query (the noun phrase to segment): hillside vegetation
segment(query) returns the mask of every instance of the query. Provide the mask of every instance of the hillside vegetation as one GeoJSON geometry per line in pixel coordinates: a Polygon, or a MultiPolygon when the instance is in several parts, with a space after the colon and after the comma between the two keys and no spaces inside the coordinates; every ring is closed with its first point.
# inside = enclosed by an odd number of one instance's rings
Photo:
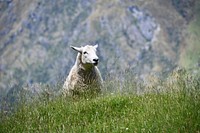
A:
{"type": "Polygon", "coordinates": [[[193,132],[200,132],[200,44],[200,2],[196,0],[108,0],[32,0],[1,0],[0,4],[0,121],[0,132],[4,133],[11,132],[129,132],[193,132]],[[104,86],[101,94],[96,95],[84,94],[80,96],[63,98],[59,94],[65,79],[76,58],[76,53],[70,49],[69,45],[80,46],[99,43],[98,54],[100,61],[98,66],[102,74],[104,81],[104,86]]]}
{"type": "MultiPolygon", "coordinates": [[[[119,90],[108,93],[109,87],[105,88],[102,94],[98,96],[84,95],[80,97],[57,98],[51,99],[46,95],[31,103],[22,102],[17,110],[12,115],[4,115],[7,113],[2,111],[1,115],[0,132],[78,132],[131,132],[129,133],[136,132],[200,132],[200,81],[198,77],[194,77],[182,70],[178,70],[172,74],[169,81],[164,81],[152,86],[139,86],[150,91],[145,91],[145,93],[137,94],[135,92],[137,86],[131,85],[127,82],[124,86],[123,90],[127,89],[127,91],[121,92],[119,90]],[[158,91],[160,87],[166,88],[164,92],[158,91]],[[132,92],[129,91],[131,87],[132,92]]],[[[119,89],[118,85],[114,84],[110,82],[111,86],[119,89]]]]}
{"type": "Polygon", "coordinates": [[[80,99],[77,101],[68,101],[61,99],[55,101],[47,102],[41,102],[33,106],[24,106],[15,114],[11,118],[7,118],[4,122],[0,124],[1,128],[0,129],[1,132],[78,132],[146,132],[196,132],[200,130],[200,115],[199,110],[200,104],[199,100],[200,100],[199,96],[194,98],[193,96],[185,95],[182,91],[181,93],[167,94],[163,95],[159,94],[148,94],[143,96],[129,95],[121,95],[107,96],[99,97],[95,99],[80,99]]]}

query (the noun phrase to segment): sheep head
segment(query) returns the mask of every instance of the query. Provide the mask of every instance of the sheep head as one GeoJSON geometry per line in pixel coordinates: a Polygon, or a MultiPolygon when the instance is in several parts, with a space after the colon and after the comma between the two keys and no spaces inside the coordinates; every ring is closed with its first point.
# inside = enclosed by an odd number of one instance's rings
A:
{"type": "Polygon", "coordinates": [[[81,59],[80,57],[80,61],[83,65],[92,66],[97,66],[99,61],[99,59],[96,53],[96,48],[97,50],[98,45],[93,46],[91,45],[87,45],[83,47],[77,47],[71,46],[72,50],[73,48],[74,50],[79,52],[81,59]]]}

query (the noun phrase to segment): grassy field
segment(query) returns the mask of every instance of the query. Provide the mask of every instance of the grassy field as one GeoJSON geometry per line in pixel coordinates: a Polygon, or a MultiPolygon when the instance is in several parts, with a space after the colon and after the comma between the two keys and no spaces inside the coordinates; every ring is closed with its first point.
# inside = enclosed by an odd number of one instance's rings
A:
{"type": "Polygon", "coordinates": [[[109,93],[100,95],[95,97],[65,98],[56,98],[52,100],[49,100],[45,98],[29,104],[21,104],[19,109],[13,114],[9,116],[1,115],[0,132],[4,133],[11,132],[15,132],[19,133],[24,132],[75,132],[79,133],[82,132],[105,132],[107,133],[114,132],[118,133],[123,132],[160,132],[189,132],[191,133],[200,132],[200,81],[188,76],[189,75],[180,78],[176,75],[177,80],[170,84],[164,83],[162,85],[167,87],[169,90],[161,93],[144,93],[140,95],[132,93],[109,93]]]}

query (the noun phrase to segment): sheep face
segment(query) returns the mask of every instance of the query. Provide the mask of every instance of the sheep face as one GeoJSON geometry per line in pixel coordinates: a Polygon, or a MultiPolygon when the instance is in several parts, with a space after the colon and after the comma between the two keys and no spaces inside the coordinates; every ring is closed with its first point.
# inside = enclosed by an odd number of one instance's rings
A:
{"type": "Polygon", "coordinates": [[[81,54],[81,63],[85,64],[86,65],[92,65],[97,66],[99,61],[99,59],[96,53],[96,48],[97,50],[98,45],[93,46],[89,45],[87,45],[83,47],[75,47],[71,46],[71,48],[77,51],[81,54]]]}

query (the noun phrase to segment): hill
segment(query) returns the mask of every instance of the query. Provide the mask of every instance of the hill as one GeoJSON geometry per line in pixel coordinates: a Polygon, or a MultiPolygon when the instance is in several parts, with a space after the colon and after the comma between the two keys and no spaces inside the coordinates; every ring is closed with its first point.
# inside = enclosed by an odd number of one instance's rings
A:
{"type": "Polygon", "coordinates": [[[200,114],[199,112],[200,102],[199,91],[197,96],[196,94],[189,95],[182,92],[181,93],[165,94],[166,95],[158,94],[147,94],[142,96],[130,95],[113,95],[101,96],[96,98],[69,100],[63,99],[59,99],[52,101],[41,101],[34,105],[23,105],[15,114],[10,117],[3,116],[4,118],[0,125],[0,132],[78,132],[131,132],[129,133],[136,132],[198,132],[200,129],[200,114]]]}
{"type": "Polygon", "coordinates": [[[19,95],[21,99],[16,109],[11,114],[6,111],[0,111],[0,132],[131,132],[129,133],[136,132],[200,132],[200,82],[199,77],[195,77],[181,70],[172,73],[169,81],[160,81],[153,85],[148,84],[146,87],[144,84],[136,87],[133,83],[126,79],[126,83],[121,90],[120,86],[117,83],[107,82],[108,86],[103,89],[104,90],[101,95],[93,95],[87,94],[77,97],[55,97],[53,98],[46,94],[30,102],[27,102],[23,94],[19,95]],[[137,94],[137,87],[145,91],[142,93],[137,94]],[[114,86],[115,91],[110,90],[114,86]],[[163,93],[158,89],[162,88],[163,93]]]}

